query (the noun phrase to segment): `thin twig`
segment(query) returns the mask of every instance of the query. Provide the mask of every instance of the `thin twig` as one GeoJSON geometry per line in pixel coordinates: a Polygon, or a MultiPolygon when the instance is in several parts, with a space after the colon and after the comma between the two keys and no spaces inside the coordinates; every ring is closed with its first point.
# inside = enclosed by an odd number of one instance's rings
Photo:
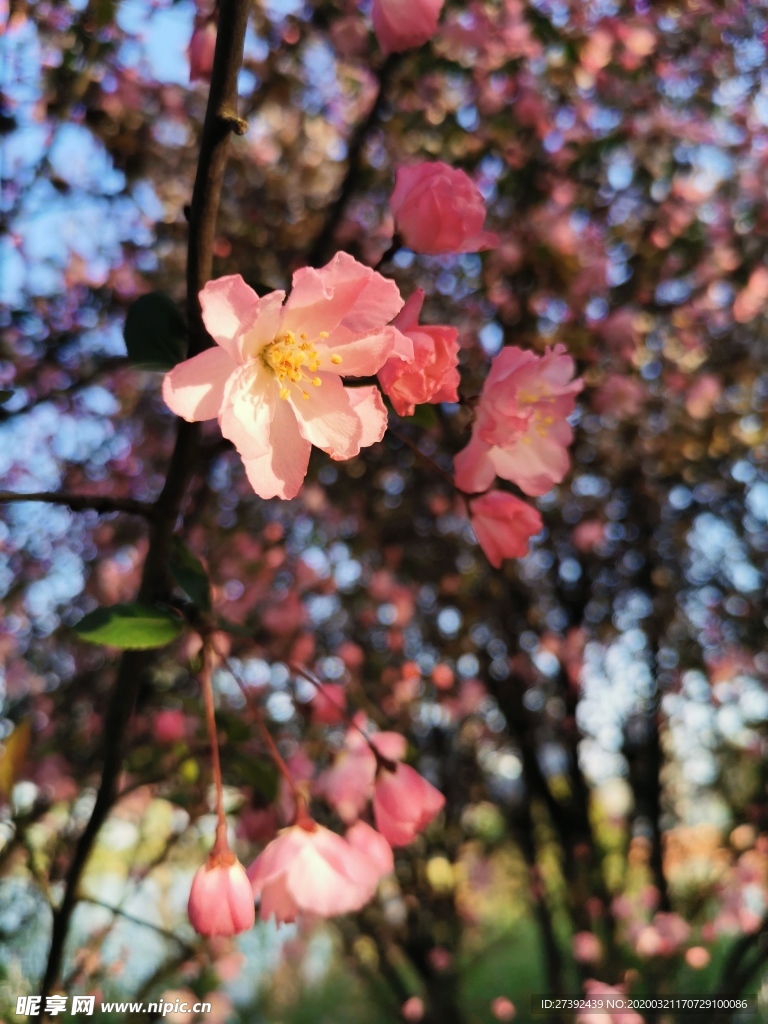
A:
{"type": "Polygon", "coordinates": [[[466,500],[466,495],[457,488],[452,476],[444,470],[418,447],[416,443],[409,438],[389,425],[388,432],[403,444],[409,448],[427,465],[436,473],[454,490],[463,498],[466,500]]]}
{"type": "Polygon", "coordinates": [[[200,684],[203,696],[207,729],[209,740],[211,761],[216,793],[217,826],[213,854],[219,854],[228,849],[226,816],[224,810],[223,786],[211,676],[211,646],[209,638],[203,638],[202,669],[200,675],[200,684]]]}
{"type": "Polygon", "coordinates": [[[7,503],[38,502],[65,506],[74,512],[95,511],[101,514],[120,512],[138,515],[151,520],[155,517],[156,510],[154,505],[128,498],[115,498],[99,495],[80,495],[57,492],[38,492],[22,493],[6,491],[0,491],[0,504],[7,503]]]}

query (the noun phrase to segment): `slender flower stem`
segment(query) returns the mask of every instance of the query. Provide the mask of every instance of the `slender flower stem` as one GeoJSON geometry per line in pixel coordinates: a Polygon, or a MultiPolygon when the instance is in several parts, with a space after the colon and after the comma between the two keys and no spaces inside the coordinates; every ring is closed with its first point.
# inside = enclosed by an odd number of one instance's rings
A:
{"type": "Polygon", "coordinates": [[[252,713],[270,755],[277,768],[288,784],[296,804],[296,823],[299,824],[308,818],[305,795],[299,789],[266,724],[262,710],[234,668],[229,658],[214,648],[239,687],[252,713]]]}
{"type": "Polygon", "coordinates": [[[205,708],[206,722],[210,745],[211,760],[216,792],[217,830],[212,855],[220,854],[228,849],[226,816],[224,810],[223,788],[212,684],[211,659],[211,650],[210,641],[204,638],[202,653],[202,667],[200,675],[200,682],[205,708]]]}

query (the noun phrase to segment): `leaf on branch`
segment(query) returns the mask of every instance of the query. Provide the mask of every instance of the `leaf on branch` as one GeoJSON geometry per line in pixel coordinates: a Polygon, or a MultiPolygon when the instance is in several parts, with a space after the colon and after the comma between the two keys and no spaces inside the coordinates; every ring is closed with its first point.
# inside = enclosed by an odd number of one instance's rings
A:
{"type": "Polygon", "coordinates": [[[207,612],[211,610],[211,593],[210,582],[206,571],[202,563],[179,537],[173,538],[170,566],[171,573],[175,581],[200,611],[207,612]]]}
{"type": "Polygon", "coordinates": [[[88,643],[101,644],[127,650],[137,650],[157,648],[165,646],[177,638],[184,628],[184,622],[169,609],[143,604],[121,604],[99,608],[84,616],[74,628],[76,633],[88,643]]]}
{"type": "Polygon", "coordinates": [[[436,427],[439,422],[434,407],[428,403],[416,406],[413,416],[403,417],[403,422],[411,424],[426,429],[436,427]]]}
{"type": "Polygon", "coordinates": [[[153,292],[139,297],[129,308],[125,321],[124,334],[129,359],[134,365],[145,369],[167,371],[185,358],[187,347],[187,329],[183,318],[176,304],[163,292],[153,292]]]}

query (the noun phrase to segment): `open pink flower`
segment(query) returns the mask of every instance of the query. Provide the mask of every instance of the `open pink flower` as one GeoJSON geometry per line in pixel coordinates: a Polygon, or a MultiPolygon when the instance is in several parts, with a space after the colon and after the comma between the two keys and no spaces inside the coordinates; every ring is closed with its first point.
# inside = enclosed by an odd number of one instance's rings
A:
{"type": "Polygon", "coordinates": [[[538,510],[512,495],[498,490],[492,490],[469,502],[471,524],[477,539],[492,566],[499,568],[504,559],[524,557],[528,551],[530,537],[540,532],[543,526],[542,519],[538,510]]]}
{"type": "Polygon", "coordinates": [[[418,321],[424,299],[424,291],[418,288],[408,300],[392,324],[398,331],[393,353],[378,373],[380,384],[400,416],[412,416],[416,405],[427,403],[454,402],[458,400],[457,388],[459,383],[457,330],[453,327],[419,325],[418,321]]]}
{"type": "MultiPolygon", "coordinates": [[[[365,738],[358,729],[354,728],[347,731],[343,748],[338,753],[331,767],[322,773],[317,782],[316,791],[322,795],[345,823],[354,822],[361,814],[372,794],[377,766],[376,757],[365,738]]],[[[407,744],[404,736],[393,732],[376,733],[373,738],[380,753],[391,760],[398,760],[404,756],[407,744]]]]}
{"type": "Polygon", "coordinates": [[[393,771],[382,767],[376,779],[373,804],[376,827],[392,846],[404,846],[413,841],[419,832],[423,831],[445,805],[445,797],[415,770],[406,764],[398,763],[393,771]]]}
{"type": "Polygon", "coordinates": [[[255,922],[255,909],[252,889],[244,868],[230,851],[218,854],[212,854],[207,863],[196,872],[191,889],[188,906],[189,919],[195,930],[203,936],[230,936],[251,928],[255,922]]]}
{"type": "Polygon", "coordinates": [[[568,445],[572,442],[572,430],[566,418],[575,408],[575,396],[583,387],[583,380],[572,380],[575,364],[562,345],[558,345],[543,356],[515,347],[504,348],[494,359],[482,391],[470,443],[455,457],[455,485],[468,493],[486,490],[497,475],[515,483],[527,494],[537,496],[544,494],[563,479],[569,467],[568,445]]]}
{"type": "Polygon", "coordinates": [[[486,214],[484,200],[478,188],[463,170],[453,168],[442,162],[424,162],[416,165],[401,167],[396,172],[395,187],[390,200],[396,231],[405,245],[413,251],[421,254],[470,253],[494,247],[499,243],[498,235],[483,230],[486,214]]]}
{"type": "Polygon", "coordinates": [[[396,285],[342,251],[323,269],[303,268],[294,273],[292,290],[287,302],[281,290],[259,298],[238,274],[207,283],[200,295],[204,324],[217,345],[177,365],[164,379],[163,396],[170,409],[189,421],[218,418],[223,435],[236,446],[254,490],[263,498],[296,496],[306,475],[311,445],[321,448],[335,459],[347,459],[381,438],[386,428],[386,409],[376,386],[345,389],[340,376],[373,376],[390,355],[395,339],[395,328],[385,326],[403,305],[396,285]]]}
{"type": "Polygon", "coordinates": [[[385,55],[421,46],[435,34],[444,0],[373,0],[372,16],[374,31],[382,51],[385,55]]]}
{"type": "Polygon", "coordinates": [[[358,910],[373,898],[381,875],[381,859],[372,859],[340,836],[306,817],[302,823],[282,830],[249,867],[248,872],[255,897],[260,900],[260,917],[266,920],[273,915],[278,923],[294,921],[301,910],[326,917],[358,910]]]}

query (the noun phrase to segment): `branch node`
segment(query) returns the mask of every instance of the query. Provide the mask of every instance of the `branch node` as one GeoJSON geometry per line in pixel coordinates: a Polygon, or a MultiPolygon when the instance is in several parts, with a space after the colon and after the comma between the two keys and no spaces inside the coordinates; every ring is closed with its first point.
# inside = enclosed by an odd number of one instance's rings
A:
{"type": "Polygon", "coordinates": [[[235,135],[242,136],[246,134],[248,129],[248,122],[234,113],[228,112],[219,112],[218,117],[225,127],[235,135]]]}

